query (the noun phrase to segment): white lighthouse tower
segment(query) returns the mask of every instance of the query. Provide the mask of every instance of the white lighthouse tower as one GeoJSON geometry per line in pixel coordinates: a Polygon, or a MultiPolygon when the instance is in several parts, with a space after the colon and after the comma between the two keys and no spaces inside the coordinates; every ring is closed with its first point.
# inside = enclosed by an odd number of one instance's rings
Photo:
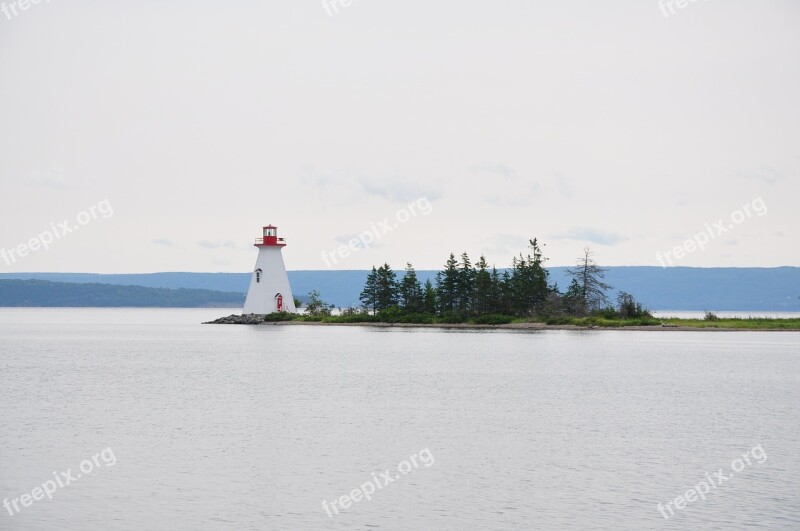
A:
{"type": "Polygon", "coordinates": [[[263,227],[262,237],[256,239],[255,244],[259,251],[254,271],[250,283],[243,311],[244,314],[268,314],[276,312],[285,312],[296,313],[293,296],[281,252],[282,248],[286,245],[284,238],[277,238],[277,227],[270,225],[263,227]]]}

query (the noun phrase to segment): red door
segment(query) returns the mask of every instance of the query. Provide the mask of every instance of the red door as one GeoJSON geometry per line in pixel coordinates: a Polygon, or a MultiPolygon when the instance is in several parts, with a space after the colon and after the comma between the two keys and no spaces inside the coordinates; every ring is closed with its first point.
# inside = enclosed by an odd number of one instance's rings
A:
{"type": "Polygon", "coordinates": [[[277,311],[279,312],[283,311],[283,298],[281,294],[276,295],[277,311]]]}

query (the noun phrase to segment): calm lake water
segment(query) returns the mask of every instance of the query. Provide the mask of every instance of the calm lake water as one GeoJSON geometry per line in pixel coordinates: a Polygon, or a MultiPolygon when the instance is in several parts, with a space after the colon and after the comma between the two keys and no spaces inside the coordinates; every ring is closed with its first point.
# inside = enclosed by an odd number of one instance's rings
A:
{"type": "Polygon", "coordinates": [[[487,529],[800,529],[800,333],[580,331],[512,332],[348,327],[199,325],[234,310],[0,309],[0,496],[11,508],[0,508],[0,529],[27,530],[487,529]]]}

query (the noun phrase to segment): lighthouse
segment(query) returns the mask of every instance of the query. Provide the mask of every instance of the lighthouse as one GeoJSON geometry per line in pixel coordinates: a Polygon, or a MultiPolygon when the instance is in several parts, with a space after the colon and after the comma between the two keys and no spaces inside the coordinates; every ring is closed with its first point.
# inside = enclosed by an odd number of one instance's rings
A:
{"type": "Polygon", "coordinates": [[[286,244],[284,238],[277,238],[277,227],[269,225],[263,228],[262,237],[256,239],[254,245],[258,248],[259,252],[251,279],[243,311],[244,314],[268,314],[276,312],[285,312],[296,313],[293,297],[281,251],[286,244]]]}

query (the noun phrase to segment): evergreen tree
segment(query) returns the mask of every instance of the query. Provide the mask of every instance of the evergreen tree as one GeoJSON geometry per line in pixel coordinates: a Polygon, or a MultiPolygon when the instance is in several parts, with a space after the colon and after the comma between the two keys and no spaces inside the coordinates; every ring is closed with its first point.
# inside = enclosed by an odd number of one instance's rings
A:
{"type": "Polygon", "coordinates": [[[399,285],[397,281],[395,273],[387,263],[377,269],[375,296],[375,309],[378,311],[389,308],[398,304],[399,296],[399,285]]]}
{"type": "Polygon", "coordinates": [[[514,257],[512,264],[511,282],[513,290],[513,312],[518,315],[527,316],[531,315],[541,308],[550,293],[547,282],[548,272],[543,266],[545,259],[538,245],[537,238],[529,241],[533,254],[525,256],[521,254],[518,259],[514,257]]]}
{"type": "Polygon", "coordinates": [[[544,263],[548,259],[544,257],[542,249],[539,246],[537,237],[529,241],[529,245],[533,253],[533,261],[528,263],[531,270],[533,298],[533,308],[537,310],[539,306],[542,305],[552,292],[552,290],[548,285],[549,271],[544,267],[544,263]]]}
{"type": "Polygon", "coordinates": [[[445,269],[437,274],[437,297],[439,310],[441,314],[450,314],[454,312],[457,307],[458,298],[459,278],[458,263],[455,258],[453,253],[451,253],[445,265],[445,269]]]}
{"type": "Polygon", "coordinates": [[[459,313],[462,315],[469,315],[472,311],[472,306],[475,287],[475,271],[472,266],[468,255],[465,251],[461,256],[461,261],[457,277],[457,301],[456,305],[459,313]]]}
{"type": "Polygon", "coordinates": [[[569,315],[580,316],[585,315],[586,309],[584,302],[583,291],[576,278],[573,278],[566,292],[563,297],[564,309],[569,315]]]}
{"type": "Polygon", "coordinates": [[[399,291],[401,303],[404,310],[409,313],[423,312],[425,304],[423,291],[412,264],[407,263],[407,265],[404,276],[400,284],[399,291]]]}
{"type": "Polygon", "coordinates": [[[366,280],[364,288],[359,298],[364,307],[370,310],[375,314],[377,306],[377,280],[378,274],[374,265],[366,280]]]}
{"type": "Polygon", "coordinates": [[[500,294],[500,304],[499,304],[501,313],[512,315],[515,313],[514,302],[514,290],[511,276],[508,270],[504,270],[500,278],[498,286],[500,294]]]}
{"type": "Polygon", "coordinates": [[[425,281],[424,290],[424,312],[435,315],[437,311],[437,302],[436,291],[433,285],[429,279],[425,281]]]}
{"type": "Polygon", "coordinates": [[[503,305],[503,296],[502,281],[495,267],[493,265],[491,274],[490,293],[488,300],[488,305],[487,313],[501,313],[505,311],[503,305]]]}
{"type": "Polygon", "coordinates": [[[538,315],[543,317],[560,316],[564,315],[565,312],[564,307],[563,298],[559,292],[551,287],[546,299],[542,305],[541,309],[537,310],[538,315]]]}
{"type": "Polygon", "coordinates": [[[510,278],[512,313],[516,315],[527,315],[530,308],[529,294],[526,286],[527,282],[526,275],[526,262],[521,253],[518,259],[516,256],[512,260],[510,278]]]}
{"type": "Polygon", "coordinates": [[[618,294],[618,314],[624,319],[633,319],[647,317],[652,317],[649,311],[643,308],[642,304],[636,301],[633,295],[623,291],[618,294]]]}
{"type": "Polygon", "coordinates": [[[488,270],[488,265],[483,255],[477,263],[474,278],[474,295],[472,307],[473,313],[479,315],[485,314],[493,312],[493,295],[492,277],[488,270]]]}

